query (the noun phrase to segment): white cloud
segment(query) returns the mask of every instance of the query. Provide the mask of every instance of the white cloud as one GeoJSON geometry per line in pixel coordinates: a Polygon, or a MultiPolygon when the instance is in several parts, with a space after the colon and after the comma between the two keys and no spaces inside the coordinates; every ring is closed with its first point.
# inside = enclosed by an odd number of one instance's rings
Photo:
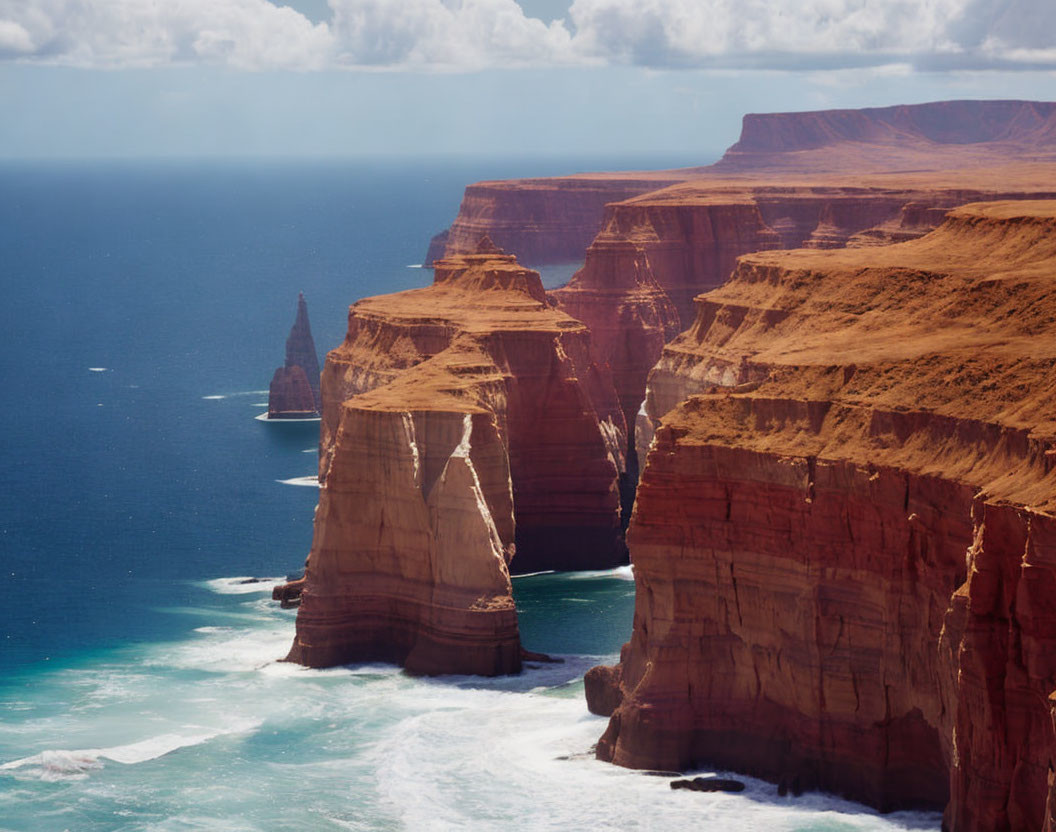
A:
{"type": "Polygon", "coordinates": [[[333,20],[316,24],[295,10],[264,0],[0,0],[0,59],[107,67],[213,63],[245,68],[314,69],[340,67],[461,70],[513,66],[547,66],[594,63],[670,67],[825,69],[909,64],[919,68],[981,68],[1056,65],[1056,4],[1051,0],[573,0],[566,19],[547,24],[526,15],[515,0],[329,0],[333,20]]]}
{"type": "Polygon", "coordinates": [[[6,20],[0,20],[0,56],[22,55],[32,52],[34,47],[32,39],[27,30],[17,22],[6,20]]]}
{"type": "Polygon", "coordinates": [[[92,67],[152,66],[185,63],[218,62],[241,68],[318,68],[324,65],[331,50],[332,35],[326,25],[314,25],[298,12],[260,0],[52,0],[0,0],[0,46],[9,27],[18,27],[26,33],[27,40],[20,51],[23,57],[43,62],[92,67]]]}
{"type": "Polygon", "coordinates": [[[335,62],[348,65],[465,68],[562,64],[574,61],[569,33],[562,23],[556,22],[548,26],[538,19],[527,17],[515,0],[464,0],[460,3],[425,0],[330,0],[334,15],[332,26],[338,46],[335,62]]]}

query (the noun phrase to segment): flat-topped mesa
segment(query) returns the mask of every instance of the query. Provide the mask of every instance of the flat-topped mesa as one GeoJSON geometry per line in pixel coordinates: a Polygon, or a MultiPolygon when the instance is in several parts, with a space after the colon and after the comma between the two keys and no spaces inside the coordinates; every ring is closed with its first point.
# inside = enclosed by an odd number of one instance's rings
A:
{"type": "Polygon", "coordinates": [[[995,161],[994,157],[1017,155],[1051,159],[1056,146],[1056,103],[1008,100],[948,101],[877,108],[744,115],[740,139],[713,168],[721,173],[842,168],[857,156],[865,165],[861,171],[910,170],[923,164],[928,170],[947,169],[995,161]],[[863,159],[863,147],[872,151],[863,159]]]}
{"type": "Polygon", "coordinates": [[[728,284],[700,298],[695,326],[668,345],[648,384],[651,407],[672,401],[650,446],[628,535],[638,588],[633,635],[616,666],[587,674],[588,703],[613,715],[597,756],[630,767],[678,769],[695,764],[734,769],[776,781],[839,792],[885,810],[914,806],[945,808],[944,829],[954,832],[1051,829],[1056,745],[1050,696],[1056,691],[1056,249],[1056,202],[1004,202],[957,208],[937,231],[912,242],[858,250],[765,252],[743,257],[728,284]]]}
{"type": "Polygon", "coordinates": [[[321,411],[320,374],[317,356],[308,318],[306,302],[303,293],[299,293],[297,315],[286,342],[286,358],[284,366],[276,370],[269,388],[268,419],[299,418],[315,416],[321,411]]]}
{"type": "Polygon", "coordinates": [[[458,214],[450,229],[433,238],[425,265],[431,265],[434,259],[473,251],[484,234],[525,262],[536,266],[551,263],[573,263],[581,260],[584,251],[601,226],[605,205],[684,180],[686,174],[678,171],[603,173],[551,178],[480,182],[467,186],[458,214]]]}
{"type": "Polygon", "coordinates": [[[521,658],[509,570],[600,568],[625,562],[617,481],[625,463],[626,428],[610,378],[592,362],[588,328],[548,304],[539,275],[486,245],[477,253],[439,261],[431,287],[361,300],[350,309],[347,340],[328,355],[323,375],[324,408],[320,478],[323,483],[291,660],[317,667],[371,659],[397,661],[416,673],[516,673],[521,658]]]}

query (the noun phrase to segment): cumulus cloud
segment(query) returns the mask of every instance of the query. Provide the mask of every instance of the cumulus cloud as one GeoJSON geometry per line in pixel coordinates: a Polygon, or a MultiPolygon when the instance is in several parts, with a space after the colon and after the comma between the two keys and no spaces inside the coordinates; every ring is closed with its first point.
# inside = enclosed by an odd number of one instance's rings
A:
{"type": "Polygon", "coordinates": [[[213,63],[245,68],[296,68],[480,69],[485,67],[625,64],[641,66],[806,69],[910,64],[919,68],[1056,67],[1056,4],[1051,0],[573,0],[565,19],[546,24],[527,15],[515,0],[330,0],[331,20],[319,24],[274,0],[0,0],[0,59],[104,67],[213,63]]]}
{"type": "Polygon", "coordinates": [[[460,3],[424,0],[330,0],[333,16],[332,29],[339,48],[334,61],[347,65],[470,68],[509,65],[514,66],[563,64],[575,61],[569,32],[560,21],[548,26],[538,19],[527,17],[515,0],[464,0],[460,3]]]}
{"type": "Polygon", "coordinates": [[[241,68],[322,68],[332,48],[333,37],[327,25],[315,25],[296,11],[261,0],[45,0],[0,0],[0,53],[12,38],[21,58],[50,63],[97,67],[153,66],[184,63],[217,62],[241,68]]]}

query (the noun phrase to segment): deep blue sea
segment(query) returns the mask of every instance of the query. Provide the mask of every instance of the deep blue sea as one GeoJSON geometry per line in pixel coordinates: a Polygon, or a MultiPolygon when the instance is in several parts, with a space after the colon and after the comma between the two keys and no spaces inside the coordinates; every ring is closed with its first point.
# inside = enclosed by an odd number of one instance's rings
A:
{"type": "MultiPolygon", "coordinates": [[[[742,796],[670,792],[665,781],[597,763],[588,752],[606,724],[585,712],[581,674],[597,661],[612,661],[630,632],[634,588],[629,570],[519,578],[515,585],[525,646],[565,656],[567,662],[509,679],[414,679],[380,665],[312,671],[277,663],[293,639],[293,615],[270,602],[270,583],[243,584],[246,577],[278,578],[304,564],[318,490],[282,482],[314,474],[318,424],[260,423],[271,373],[280,365],[299,290],[305,293],[319,354],[341,342],[349,304],[362,296],[425,285],[432,272],[418,268],[432,234],[451,224],[466,183],[480,179],[701,163],[692,158],[498,159],[347,162],[6,163],[0,170],[0,561],[4,598],[0,632],[0,831],[72,830],[660,830],[699,827],[720,830],[855,830],[938,829],[934,815],[901,814],[884,818],[828,796],[781,799],[754,780],[742,796]]],[[[577,264],[544,270],[548,286],[564,282],[577,264]]]]}

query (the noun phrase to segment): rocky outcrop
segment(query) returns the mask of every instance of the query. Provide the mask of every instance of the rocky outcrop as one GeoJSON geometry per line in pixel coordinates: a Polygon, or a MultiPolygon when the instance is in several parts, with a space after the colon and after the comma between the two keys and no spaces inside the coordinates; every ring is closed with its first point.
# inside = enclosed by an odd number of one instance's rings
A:
{"type": "Polygon", "coordinates": [[[290,659],[314,667],[366,660],[396,661],[416,673],[510,673],[520,669],[521,656],[509,572],[612,566],[624,559],[617,482],[625,463],[626,428],[610,378],[592,362],[588,328],[549,305],[539,277],[485,240],[477,253],[436,262],[432,287],[363,300],[351,307],[346,341],[328,355],[323,376],[321,493],[290,659]]]}
{"type": "Polygon", "coordinates": [[[270,385],[269,394],[268,419],[299,418],[317,416],[321,409],[320,374],[316,350],[310,328],[304,295],[300,292],[296,317],[286,342],[286,358],[284,366],[276,370],[270,385]]]}
{"type": "Polygon", "coordinates": [[[1056,147],[1056,103],[1009,100],[949,101],[878,108],[787,113],[751,114],[744,116],[740,139],[713,168],[722,173],[842,167],[856,155],[863,161],[861,171],[906,170],[923,163],[930,170],[955,168],[973,164],[991,164],[999,157],[1050,157],[1056,147]]]}
{"type": "MultiPolygon", "coordinates": [[[[655,173],[592,174],[561,178],[478,183],[467,188],[460,212],[443,243],[448,253],[471,251],[483,233],[532,262],[577,261],[585,255],[585,266],[554,297],[560,307],[592,327],[598,363],[611,367],[626,418],[632,418],[643,399],[645,373],[659,358],[663,340],[693,323],[693,297],[725,282],[739,255],[776,248],[866,246],[911,240],[935,229],[950,208],[977,200],[1056,198],[1056,104],[1018,101],[956,101],[897,107],[745,116],[740,139],[716,165],[655,173]]],[[[429,249],[438,252],[438,237],[429,249]]]]}
{"type": "Polygon", "coordinates": [[[440,250],[441,235],[434,237],[429,252],[435,258],[473,252],[479,239],[486,235],[523,262],[538,266],[550,263],[573,263],[582,260],[583,253],[601,226],[606,205],[684,180],[686,174],[676,171],[604,173],[550,178],[478,182],[467,187],[456,219],[442,241],[444,248],[440,250]]]}
{"type": "Polygon", "coordinates": [[[743,257],[728,284],[698,299],[695,325],[667,347],[648,384],[655,414],[671,401],[649,449],[628,537],[637,581],[635,624],[619,666],[587,674],[587,700],[612,715],[597,755],[624,766],[680,770],[698,763],[749,773],[778,782],[839,792],[885,810],[910,806],[945,807],[945,828],[965,832],[1051,829],[1056,746],[1051,705],[1056,683],[1056,340],[1051,336],[1056,316],[1056,202],[980,204],[955,210],[938,230],[911,243],[855,250],[770,252],[743,257]]]}
{"type": "Polygon", "coordinates": [[[432,236],[423,264],[424,267],[432,267],[435,261],[443,259],[447,246],[450,230],[446,229],[432,236]]]}

